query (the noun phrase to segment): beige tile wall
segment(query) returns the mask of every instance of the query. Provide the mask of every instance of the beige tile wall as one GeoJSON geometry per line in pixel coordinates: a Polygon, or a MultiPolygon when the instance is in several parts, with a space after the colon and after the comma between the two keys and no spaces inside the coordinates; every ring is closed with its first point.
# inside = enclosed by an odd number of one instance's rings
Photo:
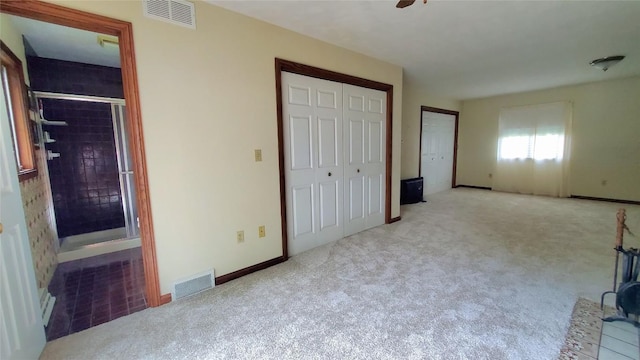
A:
{"type": "Polygon", "coordinates": [[[21,192],[25,214],[25,218],[27,226],[37,283],[39,288],[47,287],[52,277],[58,263],[55,249],[56,233],[51,214],[53,208],[49,206],[49,202],[50,193],[48,189],[48,182],[46,171],[43,170],[46,165],[46,160],[43,150],[36,150],[37,163],[39,171],[37,176],[20,183],[21,192]]]}

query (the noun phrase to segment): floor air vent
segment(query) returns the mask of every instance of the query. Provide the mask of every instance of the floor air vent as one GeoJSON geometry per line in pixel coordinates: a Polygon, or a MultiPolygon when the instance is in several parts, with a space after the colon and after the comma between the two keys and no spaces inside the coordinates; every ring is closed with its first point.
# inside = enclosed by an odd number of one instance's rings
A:
{"type": "Polygon", "coordinates": [[[214,271],[212,269],[211,271],[196,275],[191,278],[183,280],[174,284],[172,295],[172,302],[195,294],[214,287],[215,283],[214,271]]]}
{"type": "Polygon", "coordinates": [[[196,29],[195,18],[195,12],[193,3],[182,0],[144,0],[144,15],[148,17],[191,28],[196,29]]]}

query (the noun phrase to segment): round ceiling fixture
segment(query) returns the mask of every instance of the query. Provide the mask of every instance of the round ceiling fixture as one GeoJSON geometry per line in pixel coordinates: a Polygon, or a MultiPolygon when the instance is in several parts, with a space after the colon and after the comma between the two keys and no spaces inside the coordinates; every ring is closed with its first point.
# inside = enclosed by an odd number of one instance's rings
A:
{"type": "Polygon", "coordinates": [[[590,65],[598,68],[604,70],[602,71],[607,71],[610,67],[615,65],[621,61],[626,57],[621,55],[617,55],[615,56],[610,56],[597,59],[590,62],[590,65]]]}

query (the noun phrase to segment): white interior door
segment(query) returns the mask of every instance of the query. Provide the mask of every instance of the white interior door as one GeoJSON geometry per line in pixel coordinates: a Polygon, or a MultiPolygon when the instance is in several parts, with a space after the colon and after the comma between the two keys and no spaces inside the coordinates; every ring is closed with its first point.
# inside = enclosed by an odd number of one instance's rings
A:
{"type": "Polygon", "coordinates": [[[424,190],[423,195],[427,195],[450,189],[452,184],[454,146],[455,136],[455,115],[424,111],[422,113],[421,175],[424,180],[424,190]]]}
{"type": "Polygon", "coordinates": [[[289,253],[293,255],[343,237],[342,216],[343,209],[342,116],[342,84],[288,73],[282,73],[283,122],[284,122],[286,198],[289,253]]]}
{"type": "Polygon", "coordinates": [[[2,142],[0,146],[0,221],[2,225],[0,236],[0,359],[37,359],[43,349],[46,342],[33,266],[19,186],[7,109],[3,90],[0,85],[0,138],[2,142]]]}
{"type": "Polygon", "coordinates": [[[344,237],[384,223],[385,187],[385,145],[386,93],[379,91],[343,84],[344,124],[345,174],[344,237]]]}

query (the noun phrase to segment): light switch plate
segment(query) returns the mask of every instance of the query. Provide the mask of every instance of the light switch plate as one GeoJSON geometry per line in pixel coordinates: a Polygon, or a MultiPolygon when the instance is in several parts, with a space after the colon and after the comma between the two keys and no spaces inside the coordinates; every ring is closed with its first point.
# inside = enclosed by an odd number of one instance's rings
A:
{"type": "Polygon", "coordinates": [[[262,153],[261,149],[255,149],[255,161],[257,162],[261,162],[262,160],[262,153]]]}

